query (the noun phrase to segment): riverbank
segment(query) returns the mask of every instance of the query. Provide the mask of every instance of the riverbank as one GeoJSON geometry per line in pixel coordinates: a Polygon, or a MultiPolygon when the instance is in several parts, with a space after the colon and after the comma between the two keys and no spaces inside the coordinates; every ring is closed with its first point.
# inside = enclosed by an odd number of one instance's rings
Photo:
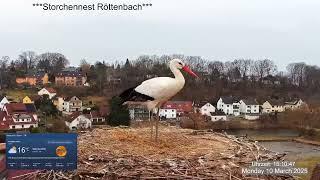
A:
{"type": "Polygon", "coordinates": [[[226,132],[235,131],[243,132],[241,133],[235,134],[241,136],[246,136],[250,139],[258,141],[293,141],[320,146],[320,129],[309,129],[299,128],[291,126],[292,127],[286,127],[284,124],[275,122],[270,122],[252,121],[235,118],[230,121],[218,122],[212,123],[211,128],[217,131],[228,131],[226,132]],[[258,131],[256,132],[265,131],[270,131],[270,133],[261,135],[260,133],[254,134],[249,134],[245,131],[258,131]],[[291,131],[295,133],[283,133],[279,135],[277,131],[291,131]]]}
{"type": "Polygon", "coordinates": [[[227,130],[227,134],[228,133],[238,136],[246,136],[249,140],[254,141],[260,141],[264,142],[273,141],[293,141],[305,144],[315,145],[316,146],[320,146],[320,141],[316,141],[304,136],[301,136],[301,134],[298,130],[284,129],[267,129],[255,130],[251,129],[245,130],[246,129],[243,129],[239,130],[227,130]]]}
{"type": "Polygon", "coordinates": [[[320,146],[320,141],[317,141],[309,140],[302,136],[302,137],[297,138],[293,139],[294,141],[306,144],[317,145],[315,146],[320,146]]]}

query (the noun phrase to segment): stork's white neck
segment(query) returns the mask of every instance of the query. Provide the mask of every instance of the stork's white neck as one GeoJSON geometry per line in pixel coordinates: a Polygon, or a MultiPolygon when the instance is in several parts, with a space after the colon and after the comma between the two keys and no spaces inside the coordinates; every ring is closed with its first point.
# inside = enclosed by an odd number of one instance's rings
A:
{"type": "Polygon", "coordinates": [[[170,69],[174,75],[176,80],[180,83],[181,83],[182,87],[184,85],[185,81],[184,77],[180,70],[177,68],[172,64],[170,64],[170,69]]]}

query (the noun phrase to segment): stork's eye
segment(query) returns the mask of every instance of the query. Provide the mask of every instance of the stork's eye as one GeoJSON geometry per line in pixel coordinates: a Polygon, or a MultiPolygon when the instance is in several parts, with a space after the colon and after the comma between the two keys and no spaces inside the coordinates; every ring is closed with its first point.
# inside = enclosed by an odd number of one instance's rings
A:
{"type": "Polygon", "coordinates": [[[181,65],[183,64],[181,62],[177,62],[181,65]]]}

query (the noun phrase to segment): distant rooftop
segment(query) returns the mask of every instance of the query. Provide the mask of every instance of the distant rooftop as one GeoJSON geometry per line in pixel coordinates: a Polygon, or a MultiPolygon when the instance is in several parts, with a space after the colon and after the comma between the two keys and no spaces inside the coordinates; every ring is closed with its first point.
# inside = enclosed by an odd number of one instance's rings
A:
{"type": "Polygon", "coordinates": [[[243,102],[247,105],[259,105],[259,103],[254,99],[250,98],[248,99],[242,99],[243,102]]]}
{"type": "Polygon", "coordinates": [[[226,104],[232,104],[236,102],[239,102],[239,99],[235,97],[231,96],[225,96],[221,97],[222,101],[226,104]]]}

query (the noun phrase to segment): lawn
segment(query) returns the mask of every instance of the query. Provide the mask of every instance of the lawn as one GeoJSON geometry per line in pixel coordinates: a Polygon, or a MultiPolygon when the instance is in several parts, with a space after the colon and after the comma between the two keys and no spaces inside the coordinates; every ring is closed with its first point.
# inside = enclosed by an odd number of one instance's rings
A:
{"type": "Polygon", "coordinates": [[[93,107],[95,105],[99,106],[104,105],[108,105],[108,101],[107,101],[106,97],[98,96],[90,96],[81,98],[83,101],[83,105],[87,107],[93,107]]]}
{"type": "Polygon", "coordinates": [[[296,162],[296,167],[307,168],[308,168],[308,174],[299,176],[300,177],[304,180],[309,180],[312,174],[312,172],[317,163],[320,163],[320,157],[307,157],[309,158],[298,159],[296,162]]]}
{"type": "Polygon", "coordinates": [[[38,92],[34,89],[9,89],[11,90],[0,91],[0,94],[5,94],[10,98],[11,98],[15,101],[20,102],[18,101],[22,101],[22,99],[26,96],[30,96],[38,94],[36,93],[38,92]]]}

